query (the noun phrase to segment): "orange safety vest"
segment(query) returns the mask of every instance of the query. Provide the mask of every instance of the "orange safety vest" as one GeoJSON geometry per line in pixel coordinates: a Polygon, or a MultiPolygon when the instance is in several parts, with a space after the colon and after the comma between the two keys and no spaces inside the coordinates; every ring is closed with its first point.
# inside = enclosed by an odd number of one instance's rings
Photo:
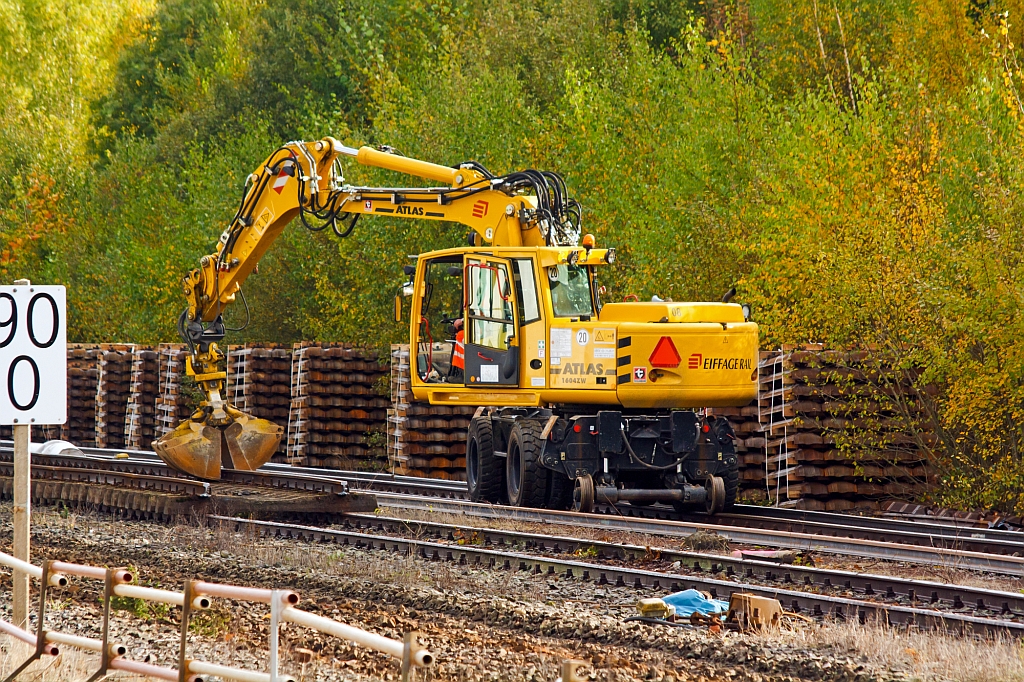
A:
{"type": "Polygon", "coordinates": [[[464,370],[464,343],[465,331],[460,329],[457,333],[454,347],[452,363],[454,367],[464,370]]]}

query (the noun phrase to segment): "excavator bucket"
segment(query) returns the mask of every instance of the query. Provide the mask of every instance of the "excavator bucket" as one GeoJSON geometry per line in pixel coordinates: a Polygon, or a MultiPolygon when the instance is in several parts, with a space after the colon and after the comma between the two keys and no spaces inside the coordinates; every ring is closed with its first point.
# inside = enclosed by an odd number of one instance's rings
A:
{"type": "Polygon", "coordinates": [[[284,432],[281,427],[267,420],[254,418],[234,410],[230,411],[235,420],[226,427],[219,428],[191,420],[184,421],[175,429],[164,437],[153,442],[154,451],[171,467],[183,473],[205,480],[215,481],[221,479],[221,468],[244,470],[255,470],[271,459],[284,432]]]}
{"type": "Polygon", "coordinates": [[[153,442],[153,448],[162,460],[177,471],[205,480],[219,480],[222,460],[222,432],[218,429],[196,421],[185,420],[172,431],[162,438],[153,442]]]}
{"type": "Polygon", "coordinates": [[[223,437],[234,469],[243,470],[256,470],[271,459],[277,448],[283,434],[282,427],[265,419],[253,418],[243,413],[223,431],[223,437]]]}

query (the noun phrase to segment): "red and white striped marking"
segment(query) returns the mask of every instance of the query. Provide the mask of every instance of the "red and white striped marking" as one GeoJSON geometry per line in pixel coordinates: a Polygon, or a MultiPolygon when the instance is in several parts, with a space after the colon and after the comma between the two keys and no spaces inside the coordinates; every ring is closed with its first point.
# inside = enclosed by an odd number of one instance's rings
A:
{"type": "Polygon", "coordinates": [[[290,176],[285,172],[288,168],[288,164],[283,164],[272,186],[273,190],[280,194],[283,190],[290,176]]]}

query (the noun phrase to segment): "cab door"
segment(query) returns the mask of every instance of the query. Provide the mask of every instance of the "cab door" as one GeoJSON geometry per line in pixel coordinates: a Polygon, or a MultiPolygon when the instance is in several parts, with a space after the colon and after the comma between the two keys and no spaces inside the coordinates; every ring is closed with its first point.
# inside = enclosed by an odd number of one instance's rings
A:
{"type": "Polygon", "coordinates": [[[465,384],[468,388],[494,386],[519,386],[519,361],[518,322],[511,266],[509,260],[477,256],[467,256],[465,260],[464,286],[465,326],[466,332],[465,355],[465,384]]]}

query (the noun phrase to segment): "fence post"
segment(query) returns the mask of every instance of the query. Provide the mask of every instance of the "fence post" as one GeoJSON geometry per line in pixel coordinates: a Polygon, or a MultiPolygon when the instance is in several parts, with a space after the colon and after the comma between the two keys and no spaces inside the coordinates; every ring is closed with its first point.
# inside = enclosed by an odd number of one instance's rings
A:
{"type": "MultiPolygon", "coordinates": [[[[39,595],[37,614],[36,641],[36,648],[32,655],[20,665],[9,675],[5,678],[4,682],[11,682],[32,663],[40,658],[46,649],[45,615],[51,569],[51,560],[45,560],[42,564],[42,572],[40,580],[39,595]]],[[[24,574],[27,580],[29,575],[24,574]]],[[[18,573],[14,572],[15,578],[18,573]]]]}
{"type": "Polygon", "coordinates": [[[187,648],[187,639],[191,613],[192,601],[194,597],[194,580],[188,579],[185,583],[183,594],[184,594],[184,599],[182,607],[181,626],[181,634],[178,664],[178,668],[179,682],[185,682],[189,676],[188,669],[188,661],[186,656],[187,648]]]}
{"type": "Polygon", "coordinates": [[[105,572],[102,611],[102,633],[101,638],[102,644],[100,668],[86,682],[95,682],[107,676],[110,663],[109,629],[111,604],[117,569],[107,568],[105,572]]]}
{"type": "Polygon", "coordinates": [[[409,682],[412,678],[412,674],[415,669],[414,664],[414,658],[417,652],[423,649],[419,642],[419,632],[415,631],[404,632],[403,641],[403,653],[401,665],[401,682],[409,682]]]}
{"type": "Polygon", "coordinates": [[[270,682],[278,682],[279,658],[279,632],[281,611],[284,605],[284,601],[287,591],[275,590],[272,595],[271,600],[271,616],[269,646],[269,668],[270,682]]]}

